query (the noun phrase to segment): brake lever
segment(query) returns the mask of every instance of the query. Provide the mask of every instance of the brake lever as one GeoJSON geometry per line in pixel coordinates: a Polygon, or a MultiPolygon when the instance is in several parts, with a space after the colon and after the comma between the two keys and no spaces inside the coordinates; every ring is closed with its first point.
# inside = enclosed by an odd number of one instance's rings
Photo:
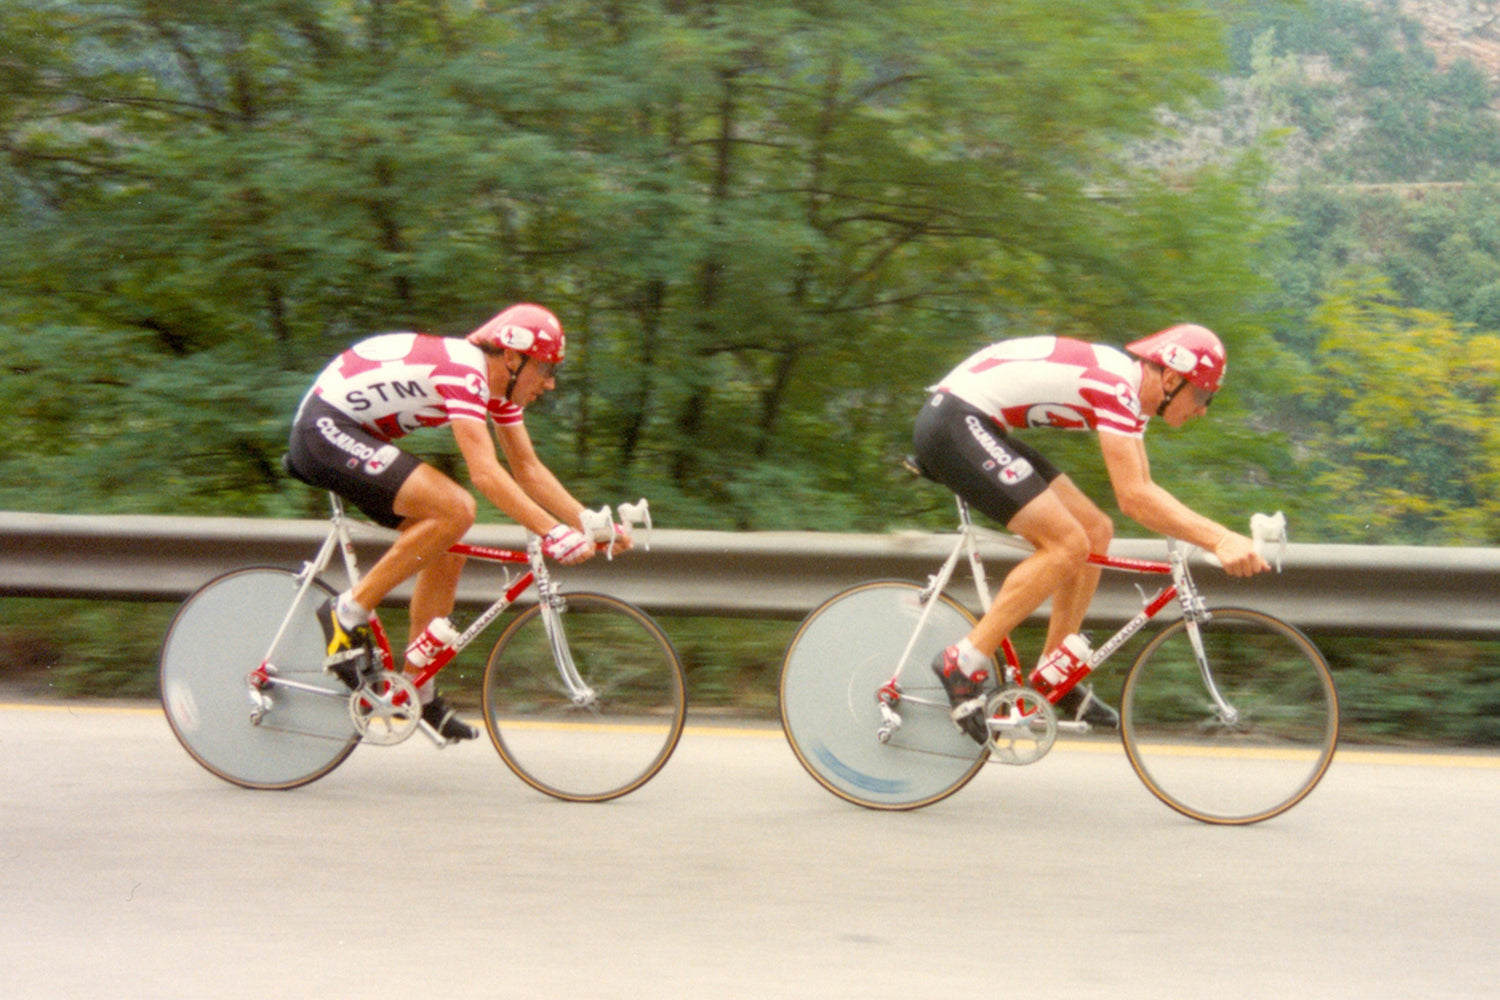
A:
{"type": "Polygon", "coordinates": [[[1288,539],[1286,519],[1282,511],[1278,511],[1273,515],[1258,513],[1253,514],[1250,520],[1251,534],[1256,550],[1264,556],[1263,546],[1267,543],[1275,543],[1277,547],[1274,562],[1276,572],[1281,572],[1288,539]]]}
{"type": "Polygon", "coordinates": [[[585,510],[579,515],[581,529],[588,538],[595,543],[605,545],[607,558],[612,559],[615,530],[614,520],[611,509],[607,504],[597,510],[585,510]]]}
{"type": "Polygon", "coordinates": [[[650,535],[652,528],[652,523],[648,501],[643,498],[635,503],[623,503],[618,506],[617,511],[628,533],[634,525],[644,525],[645,531],[643,547],[649,551],[650,547],[650,535]]]}
{"type": "MultiPolygon", "coordinates": [[[[1255,552],[1266,559],[1266,543],[1275,543],[1277,547],[1273,564],[1276,571],[1281,573],[1287,542],[1286,517],[1280,510],[1273,515],[1256,513],[1250,517],[1251,538],[1255,552]]],[[[1203,554],[1203,558],[1211,565],[1222,568],[1222,563],[1216,555],[1206,550],[1200,550],[1203,554]]]]}

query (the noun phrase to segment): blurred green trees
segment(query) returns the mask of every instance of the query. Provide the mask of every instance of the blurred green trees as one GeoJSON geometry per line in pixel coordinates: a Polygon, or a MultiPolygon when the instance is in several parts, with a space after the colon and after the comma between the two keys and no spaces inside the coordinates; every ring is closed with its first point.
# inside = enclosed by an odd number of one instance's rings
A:
{"type": "MultiPolygon", "coordinates": [[[[536,299],[558,310],[573,342],[559,390],[528,425],[547,459],[586,501],[650,495],[664,527],[868,529],[947,525],[952,506],[939,489],[909,485],[896,469],[922,389],[979,344],[1005,335],[1055,331],[1118,343],[1184,318],[1213,325],[1231,346],[1230,387],[1199,426],[1150,435],[1156,478],[1197,508],[1232,523],[1254,509],[1286,509],[1297,540],[1500,545],[1496,395],[1500,328],[1500,128],[1491,78],[1464,60],[1439,60],[1419,26],[1394,5],[1342,0],[882,0],[5,0],[0,26],[0,507],[41,512],[321,515],[321,499],[276,470],[291,410],[323,361],[357,338],[397,327],[460,335],[512,300],[536,299]]],[[[1488,645],[1329,642],[1358,733],[1492,742],[1495,679],[1488,645]],[[1455,730],[1432,730],[1433,677],[1455,730]]],[[[151,651],[168,609],[8,601],[0,667],[46,678],[47,690],[148,694],[151,651]]],[[[786,624],[673,623],[692,670],[695,704],[763,705],[786,624]]],[[[1108,507],[1109,493],[1094,443],[1084,435],[1052,435],[1041,446],[1108,507]]],[[[412,446],[455,469],[452,443],[428,433],[412,446]]]]}
{"type": "Polygon", "coordinates": [[[12,504],[65,510],[296,511],[307,491],[282,483],[275,467],[286,418],[313,371],[353,338],[393,327],[462,334],[509,301],[536,298],[561,313],[576,345],[551,412],[531,422],[551,461],[585,492],[649,492],[679,526],[878,527],[904,512],[886,487],[923,386],[975,346],[1001,334],[1046,329],[1117,340],[1190,315],[1238,339],[1258,229],[1242,166],[1165,181],[1122,157],[1123,141],[1155,130],[1158,110],[1211,91],[1218,25],[1197,3],[761,3],[357,3],[302,0],[234,4],[20,0],[0,14],[4,36],[26,42],[0,120],[5,146],[4,322],[12,363],[2,388],[12,504]]]}
{"type": "MultiPolygon", "coordinates": [[[[1231,387],[1210,420],[1184,434],[1152,433],[1158,479],[1204,510],[1230,520],[1258,507],[1286,507],[1303,540],[1395,540],[1495,542],[1492,435],[1448,432],[1492,415],[1491,335],[1500,323],[1500,139],[1485,78],[1465,62],[1439,66],[1414,26],[1389,10],[1342,2],[1079,0],[875,4],[819,0],[616,0],[612,2],[11,0],[0,13],[0,322],[8,362],[0,374],[0,504],[20,509],[290,514],[319,512],[318,499],[276,472],[288,415],[316,369],[354,338],[397,327],[460,335],[514,299],[539,299],[560,312],[574,342],[560,390],[529,424],[550,463],[588,499],[648,493],[675,527],[868,529],[945,520],[943,497],[902,485],[895,466],[923,387],[981,342],[1015,333],[1058,332],[1117,342],[1183,318],[1214,325],[1231,345],[1231,387]],[[1458,489],[1428,460],[1407,456],[1412,424],[1373,418],[1362,400],[1400,398],[1409,369],[1385,362],[1382,344],[1440,329],[1447,345],[1422,357],[1463,367],[1447,391],[1410,398],[1407,410],[1467,473],[1458,489]],[[1402,513],[1381,518],[1344,498],[1391,504],[1402,513]]],[[[1051,439],[1045,444],[1095,496],[1109,497],[1092,441],[1051,439]]],[[[412,444],[452,467],[452,445],[430,434],[412,444]]]]}

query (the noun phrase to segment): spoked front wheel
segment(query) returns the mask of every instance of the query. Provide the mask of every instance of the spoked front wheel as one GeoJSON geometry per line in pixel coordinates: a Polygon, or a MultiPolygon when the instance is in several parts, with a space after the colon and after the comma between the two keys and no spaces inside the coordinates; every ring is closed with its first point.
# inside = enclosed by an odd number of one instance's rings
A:
{"type": "Polygon", "coordinates": [[[791,641],[781,673],[780,704],[784,732],[798,760],[823,787],[847,801],[873,809],[896,810],[913,809],[939,801],[963,787],[986,763],[988,751],[961,732],[952,722],[946,692],[929,667],[934,657],[973,628],[974,616],[945,595],[940,595],[920,633],[916,630],[922,614],[921,588],[911,583],[890,581],[862,584],[834,596],[808,615],[791,641]],[[901,674],[900,727],[881,735],[885,725],[877,695],[898,669],[902,654],[915,633],[916,641],[901,674]]]}
{"type": "Polygon", "coordinates": [[[162,704],[171,729],[188,753],[210,772],[237,785],[259,789],[287,789],[315,781],[342,763],[360,741],[350,717],[348,690],[321,669],[326,645],[314,611],[332,592],[316,580],[298,599],[300,584],[294,573],[278,568],[249,568],[228,573],[209,582],[186,600],[171,623],[163,643],[159,676],[162,704]],[[272,684],[260,690],[270,700],[261,706],[252,701],[249,676],[265,663],[278,679],[301,685],[295,688],[272,684]]]}
{"type": "Polygon", "coordinates": [[[1263,613],[1240,609],[1214,609],[1206,622],[1177,621],[1162,631],[1141,651],[1124,682],[1121,707],[1123,741],[1132,767],[1151,792],[1170,807],[1194,819],[1213,824],[1250,824],[1282,814],[1306,797],[1323,777],[1335,753],[1339,716],[1337,694],[1328,665],[1313,643],[1296,628],[1263,613]]]}
{"type": "Polygon", "coordinates": [[[482,683],[485,725],[502,759],[528,785],[556,798],[580,802],[602,801],[622,796],[640,787],[663,768],[679,741],[686,719],[685,673],[673,646],[652,619],[635,606],[602,594],[568,593],[554,620],[561,633],[554,637],[548,626],[548,610],[539,605],[523,612],[503,632],[491,654],[482,683]]]}

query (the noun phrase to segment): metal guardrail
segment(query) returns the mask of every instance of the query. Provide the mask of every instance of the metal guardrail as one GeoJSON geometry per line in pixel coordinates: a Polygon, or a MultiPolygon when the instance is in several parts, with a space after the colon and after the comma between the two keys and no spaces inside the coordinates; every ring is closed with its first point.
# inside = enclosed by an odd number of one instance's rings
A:
{"type": "MultiPolygon", "coordinates": [[[[651,550],[556,571],[565,589],[605,590],[657,613],[739,617],[799,618],[840,588],[880,577],[922,580],[935,570],[951,546],[952,536],[913,532],[879,535],[659,530],[651,534],[651,550]]],[[[0,512],[0,595],[177,601],[217,574],[246,565],[298,566],[313,555],[328,525],[323,521],[137,516],[82,516],[0,512]]],[[[1500,638],[1500,549],[1292,544],[1287,550],[1284,572],[1235,581],[1206,565],[1194,574],[1210,604],[1248,604],[1312,631],[1381,635],[1500,638]]],[[[1107,571],[1089,621],[1100,624],[1124,622],[1142,606],[1137,583],[1153,593],[1160,580],[1107,571]]],[[[503,573],[492,565],[472,561],[459,591],[462,604],[484,603],[500,590],[503,573]]],[[[986,542],[982,549],[993,588],[1023,554],[998,542],[986,542]]],[[[526,537],[519,527],[477,526],[467,540],[484,545],[521,547],[526,537]]],[[[370,566],[393,535],[373,526],[357,533],[361,564],[370,566]]],[[[1164,558],[1164,542],[1120,540],[1112,549],[1117,555],[1164,558]]],[[[978,611],[967,568],[961,568],[952,587],[954,596],[978,611]]]]}

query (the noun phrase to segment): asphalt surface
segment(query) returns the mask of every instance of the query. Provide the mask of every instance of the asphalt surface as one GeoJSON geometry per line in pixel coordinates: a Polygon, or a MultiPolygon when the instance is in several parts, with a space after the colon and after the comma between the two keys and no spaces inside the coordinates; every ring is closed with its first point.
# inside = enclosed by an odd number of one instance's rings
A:
{"type": "Polygon", "coordinates": [[[935,998],[983,995],[1124,998],[1479,998],[1499,989],[1500,755],[1342,752],[1322,785],[1290,814],[1252,828],[1210,828],[1175,815],[1146,794],[1114,743],[1061,742],[1047,759],[1025,768],[990,767],[957,796],[917,813],[873,813],[838,801],[807,778],[775,728],[692,725],[662,776],[630,797],[595,807],[554,802],[522,786],[485,742],[437,751],[419,737],[395,748],[363,747],[323,781],[293,792],[246,792],[212,777],[181,751],[155,707],[0,703],[0,996],[8,998],[256,998],[396,996],[504,998],[935,998]]]}

